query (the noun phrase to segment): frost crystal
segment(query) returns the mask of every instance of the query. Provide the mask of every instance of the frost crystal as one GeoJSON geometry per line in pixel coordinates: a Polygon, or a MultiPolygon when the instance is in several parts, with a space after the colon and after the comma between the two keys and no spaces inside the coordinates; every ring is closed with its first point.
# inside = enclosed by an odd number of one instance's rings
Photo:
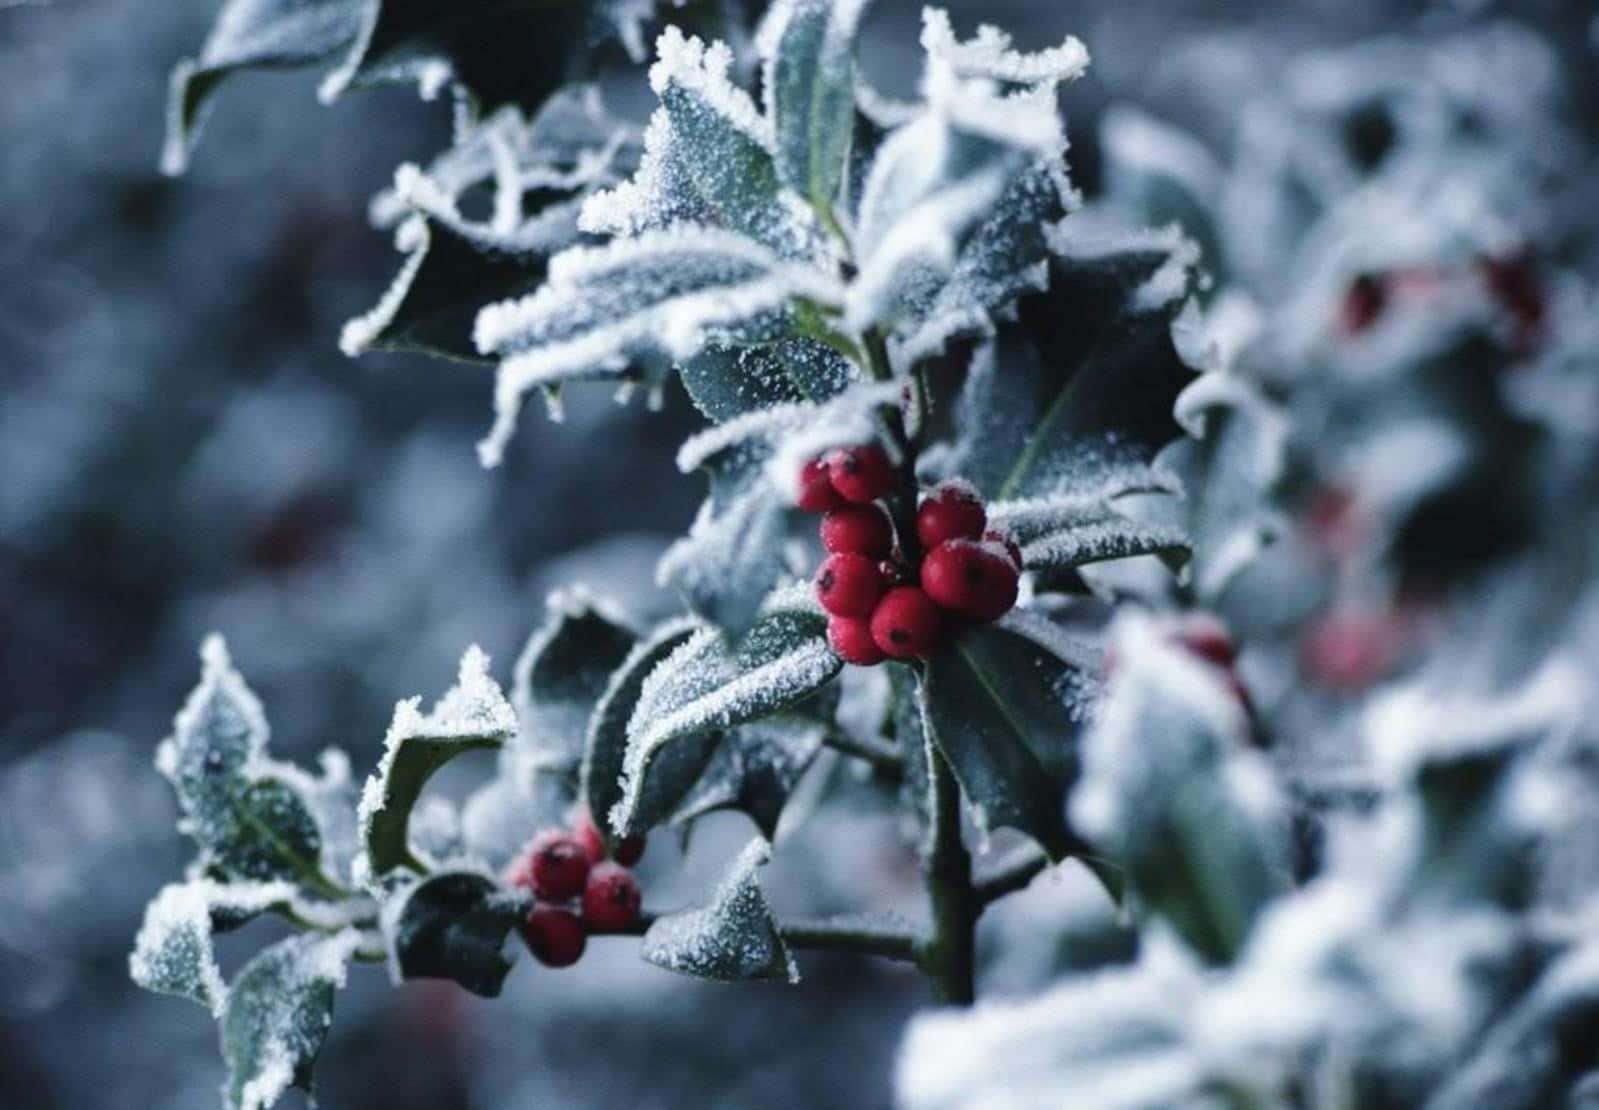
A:
{"type": "Polygon", "coordinates": [[[1059,46],[1035,53],[1024,53],[1013,49],[1010,35],[997,27],[987,24],[980,25],[973,39],[963,42],[956,39],[947,11],[936,8],[924,8],[921,44],[929,57],[946,64],[962,77],[978,77],[1024,85],[1057,84],[1076,80],[1085,73],[1089,64],[1089,54],[1082,42],[1069,35],[1059,46]]]}
{"type": "Polygon", "coordinates": [[[770,859],[770,844],[758,836],[745,847],[705,908],[661,917],[647,930],[641,945],[641,957],[652,964],[680,973],[721,980],[783,979],[791,983],[799,982],[799,972],[778,931],[756,877],[756,870],[770,859]]]}

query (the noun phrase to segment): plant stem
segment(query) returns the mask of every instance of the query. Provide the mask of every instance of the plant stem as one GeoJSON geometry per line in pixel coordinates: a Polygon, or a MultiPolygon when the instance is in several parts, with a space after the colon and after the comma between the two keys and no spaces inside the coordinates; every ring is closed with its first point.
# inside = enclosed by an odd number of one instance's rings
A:
{"type": "Polygon", "coordinates": [[[876,770],[897,779],[903,776],[903,762],[898,752],[889,745],[850,735],[836,728],[829,731],[823,741],[826,745],[842,753],[868,762],[876,770]]]}
{"type": "MultiPolygon", "coordinates": [[[[777,923],[778,933],[788,945],[799,949],[846,951],[915,963],[924,940],[908,926],[901,927],[879,919],[849,916],[831,918],[803,919],[777,923]]],[[[645,910],[632,926],[613,935],[641,936],[661,915],[645,910]]]]}
{"type": "Polygon", "coordinates": [[[974,883],[975,895],[983,906],[1027,886],[1035,876],[1050,866],[1050,860],[1041,850],[1033,846],[1029,846],[1016,852],[992,872],[974,883]]]}
{"type": "Polygon", "coordinates": [[[971,860],[961,836],[960,793],[954,774],[942,754],[930,741],[928,747],[932,794],[932,828],[924,865],[931,912],[931,933],[923,942],[917,957],[920,968],[932,979],[939,1000],[950,1005],[971,1005],[975,994],[975,927],[983,905],[971,880],[971,860]]]}

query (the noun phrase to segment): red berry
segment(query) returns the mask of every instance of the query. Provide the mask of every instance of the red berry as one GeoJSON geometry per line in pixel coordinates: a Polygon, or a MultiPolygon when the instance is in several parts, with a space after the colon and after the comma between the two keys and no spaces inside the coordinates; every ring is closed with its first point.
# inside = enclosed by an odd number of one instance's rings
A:
{"type": "Polygon", "coordinates": [[[833,486],[828,463],[823,459],[816,459],[804,464],[801,471],[797,504],[803,510],[815,513],[826,512],[846,504],[843,498],[833,486]]]}
{"type": "Polygon", "coordinates": [[[1237,646],[1220,620],[1206,613],[1195,613],[1184,616],[1172,633],[1176,642],[1195,655],[1222,667],[1231,667],[1237,659],[1237,646]]]}
{"type": "Polygon", "coordinates": [[[595,932],[615,932],[625,930],[634,924],[639,916],[642,898],[639,887],[631,871],[619,864],[607,862],[596,866],[591,873],[583,894],[583,917],[589,928],[595,932]]]}
{"type": "Polygon", "coordinates": [[[981,538],[985,544],[998,544],[1002,546],[1019,572],[1023,567],[1023,559],[1020,547],[1008,533],[997,529],[990,529],[983,532],[981,538]]]}
{"type": "Polygon", "coordinates": [[[986,513],[974,489],[965,482],[952,481],[943,483],[930,492],[919,507],[916,518],[916,532],[924,550],[930,550],[947,540],[961,538],[975,539],[981,535],[986,525],[986,513]]]}
{"type": "Polygon", "coordinates": [[[1398,654],[1397,632],[1393,624],[1381,616],[1350,612],[1328,614],[1318,619],[1306,629],[1301,640],[1301,663],[1307,673],[1321,685],[1340,691],[1355,691],[1373,684],[1390,669],[1398,654]]]}
{"type": "Polygon", "coordinates": [[[928,553],[921,566],[921,582],[929,597],[937,604],[975,621],[992,621],[1014,606],[1018,592],[1018,571],[1003,548],[996,545],[956,539],[944,541],[928,553]]]}
{"type": "Polygon", "coordinates": [[[837,553],[829,556],[820,566],[814,581],[816,595],[823,608],[833,615],[852,617],[866,617],[871,613],[883,591],[882,577],[875,561],[861,554],[837,553]]]}
{"type": "Polygon", "coordinates": [[[880,559],[888,555],[893,548],[893,531],[886,514],[875,505],[851,505],[828,512],[821,523],[820,532],[823,545],[830,553],[853,552],[880,559]]]}
{"type": "Polygon", "coordinates": [[[591,864],[597,863],[605,858],[607,852],[604,834],[594,821],[587,809],[579,809],[573,823],[573,834],[582,845],[591,864]]]}
{"type": "Polygon", "coordinates": [[[562,829],[549,829],[537,835],[527,849],[528,866],[527,875],[532,890],[537,897],[558,901],[573,897],[582,891],[591,865],[587,848],[577,836],[562,829]]]}
{"type": "Polygon", "coordinates": [[[835,653],[847,662],[860,666],[872,666],[882,661],[886,656],[874,640],[870,620],[863,618],[832,616],[828,622],[828,639],[835,653]]]}
{"type": "Polygon", "coordinates": [[[580,958],[586,946],[586,930],[582,921],[576,914],[561,908],[546,906],[536,906],[522,924],[521,931],[525,942],[535,958],[548,967],[569,967],[580,958]]]}
{"type": "Polygon", "coordinates": [[[901,586],[889,591],[873,611],[870,626],[874,642],[887,655],[900,658],[929,656],[936,648],[940,640],[943,624],[943,614],[922,589],[916,586],[901,586]]]}
{"type": "Polygon", "coordinates": [[[614,854],[615,859],[624,866],[630,867],[636,864],[644,855],[647,844],[646,836],[640,835],[635,835],[622,838],[617,842],[614,854]]]}
{"type": "Polygon", "coordinates": [[[895,481],[894,469],[882,449],[874,445],[864,445],[831,452],[827,457],[831,482],[835,490],[847,501],[859,504],[868,503],[887,494],[893,488],[895,481]]]}
{"type": "Polygon", "coordinates": [[[1362,274],[1354,278],[1345,293],[1340,309],[1339,324],[1344,333],[1348,335],[1359,334],[1373,325],[1388,303],[1388,287],[1382,278],[1371,274],[1362,274]]]}

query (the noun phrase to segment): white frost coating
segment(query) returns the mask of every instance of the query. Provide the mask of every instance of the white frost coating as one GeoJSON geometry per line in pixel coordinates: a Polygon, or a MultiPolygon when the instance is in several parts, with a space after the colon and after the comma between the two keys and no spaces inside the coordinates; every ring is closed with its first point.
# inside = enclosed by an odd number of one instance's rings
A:
{"type": "Polygon", "coordinates": [[[657,39],[657,62],[649,69],[650,86],[659,97],[670,84],[701,94],[710,106],[728,119],[731,123],[770,151],[776,145],[771,121],[762,115],[747,93],[729,79],[729,70],[734,60],[731,49],[724,42],[716,41],[707,46],[696,36],[685,37],[676,26],[667,26],[657,39]]]}
{"type": "Polygon", "coordinates": [[[1173,416],[1189,436],[1198,439],[1206,438],[1209,411],[1218,408],[1229,408],[1240,411],[1255,424],[1262,448],[1255,453],[1255,472],[1251,477],[1263,486],[1275,482],[1281,475],[1286,445],[1291,429],[1287,415],[1277,406],[1267,400],[1242,378],[1226,372],[1212,372],[1201,375],[1183,389],[1174,403],[1173,416]]]}
{"type": "Polygon", "coordinates": [[[383,808],[387,782],[402,746],[409,741],[422,738],[435,742],[491,736],[506,740],[516,735],[516,715],[498,683],[489,672],[490,659],[476,644],[469,647],[460,661],[457,683],[438,700],[429,714],[420,712],[420,696],[398,701],[384,743],[384,752],[374,772],[366,780],[356,813],[362,843],[367,841],[374,815],[383,808]]]}
{"type": "Polygon", "coordinates": [[[790,431],[803,427],[814,418],[819,406],[803,402],[786,402],[747,412],[692,436],[681,445],[676,456],[676,465],[681,473],[688,474],[728,448],[753,440],[773,441],[790,431]]]}
{"type": "Polygon", "coordinates": [[[722,980],[781,977],[792,983],[799,983],[799,970],[780,936],[755,872],[770,859],[771,846],[763,837],[755,837],[745,846],[705,908],[664,916],[651,925],[641,942],[640,954],[647,962],[681,973],[722,980]]]}
{"type": "MultiPolygon", "coordinates": [[[[206,1005],[218,1019],[226,1006],[227,989],[212,949],[211,906],[219,885],[203,878],[184,883],[166,885],[148,905],[129,960],[129,974],[135,983],[148,990],[181,995],[206,1005]]],[[[292,885],[284,882],[265,884],[236,884],[228,904],[241,905],[241,900],[262,909],[276,902],[286,902],[294,893],[292,885]]]]}
{"type": "Polygon", "coordinates": [[[204,725],[214,703],[223,703],[238,715],[247,733],[247,764],[262,758],[270,732],[260,701],[249,688],[233,665],[223,637],[213,632],[207,636],[201,645],[202,677],[174,719],[174,732],[157,746],[155,762],[158,771],[176,784],[178,747],[204,725]]]}
{"type": "Polygon", "coordinates": [[[409,254],[389,286],[376,304],[365,313],[346,321],[341,329],[338,344],[342,353],[353,358],[366,351],[390,324],[409,290],[426,257],[430,236],[425,220],[415,217],[404,222],[396,234],[404,237],[409,254]]]}
{"type": "Polygon", "coordinates": [[[1088,49],[1074,36],[1069,36],[1058,46],[1034,53],[1025,53],[1014,49],[1010,35],[996,26],[982,23],[972,39],[962,42],[957,39],[946,10],[926,6],[922,13],[923,26],[920,41],[928,56],[947,64],[959,75],[1030,85],[1063,83],[1076,80],[1085,73],[1090,61],[1088,49]]]}

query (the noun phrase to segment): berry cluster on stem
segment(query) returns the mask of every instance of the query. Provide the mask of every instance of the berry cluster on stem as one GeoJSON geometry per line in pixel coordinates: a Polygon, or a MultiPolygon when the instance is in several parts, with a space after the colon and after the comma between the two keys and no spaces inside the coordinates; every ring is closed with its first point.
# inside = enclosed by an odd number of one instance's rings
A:
{"type": "Polygon", "coordinates": [[[549,828],[538,833],[512,863],[505,876],[506,885],[529,891],[536,901],[521,925],[522,937],[535,958],[550,967],[568,967],[582,957],[589,934],[629,932],[640,918],[642,895],[631,868],[644,853],[643,837],[623,838],[610,851],[603,834],[586,811],[579,812],[570,828],[549,828]]]}

